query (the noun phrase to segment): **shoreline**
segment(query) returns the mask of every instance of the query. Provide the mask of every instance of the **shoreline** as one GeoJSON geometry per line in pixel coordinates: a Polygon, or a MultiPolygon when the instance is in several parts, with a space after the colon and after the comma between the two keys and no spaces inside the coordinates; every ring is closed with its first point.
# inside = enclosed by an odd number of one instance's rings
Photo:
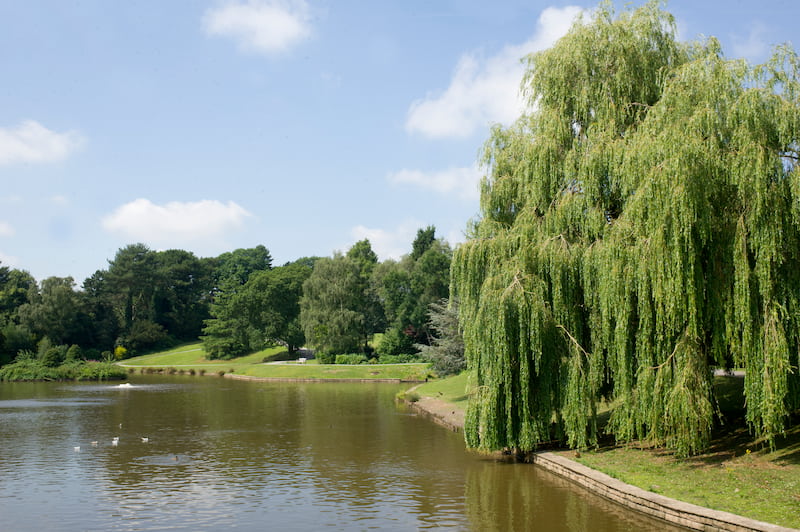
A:
{"type": "MultiPolygon", "coordinates": [[[[247,380],[259,382],[270,382],[323,383],[327,382],[340,383],[383,383],[406,384],[420,384],[426,382],[417,380],[407,380],[392,378],[378,378],[370,379],[366,378],[362,379],[358,378],[303,378],[281,377],[260,377],[230,373],[226,373],[221,377],[236,380],[247,380]]],[[[214,373],[210,373],[211,376],[218,376],[214,373]]]]}
{"type": "MultiPolygon", "coordinates": [[[[531,463],[544,469],[585,489],[593,494],[637,512],[690,530],[711,531],[732,531],[789,532],[796,530],[730,513],[699,506],[660,495],[626,483],[555,453],[545,451],[532,453],[529,458],[531,463]]],[[[421,397],[415,401],[400,399],[415,412],[454,432],[462,432],[464,424],[464,412],[458,407],[445,401],[428,397],[421,397]]]]}

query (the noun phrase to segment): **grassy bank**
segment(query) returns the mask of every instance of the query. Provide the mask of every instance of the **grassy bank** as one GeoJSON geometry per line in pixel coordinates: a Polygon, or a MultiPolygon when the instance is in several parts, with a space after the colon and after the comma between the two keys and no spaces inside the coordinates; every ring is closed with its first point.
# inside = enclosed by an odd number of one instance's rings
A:
{"type": "MultiPolygon", "coordinates": [[[[724,389],[728,424],[716,431],[708,452],[688,459],[677,459],[672,452],[638,444],[616,445],[608,441],[597,450],[578,452],[562,449],[559,454],[632,485],[672,498],[714,509],[720,510],[787,527],[800,528],[800,424],[787,432],[786,436],[778,439],[776,451],[770,452],[763,442],[754,441],[735,413],[741,404],[741,391],[729,381],[720,379],[718,385],[724,389]]],[[[421,398],[432,398],[447,402],[455,409],[466,409],[468,380],[467,373],[458,376],[422,384],[412,391],[421,398]]]]}
{"type": "Polygon", "coordinates": [[[12,382],[27,381],[68,381],[72,380],[87,381],[122,380],[127,377],[127,371],[111,363],[79,360],[69,362],[56,366],[47,366],[37,359],[24,358],[0,368],[0,381],[12,382]]]}
{"type": "Polygon", "coordinates": [[[121,361],[120,365],[128,367],[157,367],[164,366],[204,368],[209,372],[213,368],[234,366],[245,366],[255,364],[260,364],[267,360],[277,357],[282,353],[286,352],[286,348],[274,347],[245,356],[229,360],[207,360],[201,343],[195,343],[187,344],[165,351],[139,356],[121,361]]]}
{"type": "Polygon", "coordinates": [[[421,363],[399,364],[370,364],[348,365],[318,364],[316,360],[309,360],[303,365],[294,360],[282,360],[287,358],[285,349],[280,347],[267,349],[250,355],[229,360],[206,360],[204,352],[200,343],[186,345],[167,351],[142,356],[124,360],[120,364],[135,371],[148,372],[152,369],[161,368],[172,372],[172,368],[186,372],[213,374],[222,372],[261,378],[292,379],[353,379],[364,380],[387,379],[410,381],[423,381],[430,376],[428,364],[421,363]]]}

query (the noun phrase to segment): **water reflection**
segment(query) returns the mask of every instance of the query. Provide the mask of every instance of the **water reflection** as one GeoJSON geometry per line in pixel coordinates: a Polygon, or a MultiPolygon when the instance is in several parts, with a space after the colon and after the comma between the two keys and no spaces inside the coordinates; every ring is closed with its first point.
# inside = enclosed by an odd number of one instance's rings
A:
{"type": "Polygon", "coordinates": [[[409,530],[436,528],[467,530],[625,530],[664,527],[587,496],[574,487],[531,466],[498,463],[465,451],[461,437],[397,407],[392,399],[401,386],[333,384],[272,384],[232,381],[209,377],[136,377],[130,387],[111,385],[0,384],[0,391],[0,530],[135,530],[262,529],[409,530]]]}

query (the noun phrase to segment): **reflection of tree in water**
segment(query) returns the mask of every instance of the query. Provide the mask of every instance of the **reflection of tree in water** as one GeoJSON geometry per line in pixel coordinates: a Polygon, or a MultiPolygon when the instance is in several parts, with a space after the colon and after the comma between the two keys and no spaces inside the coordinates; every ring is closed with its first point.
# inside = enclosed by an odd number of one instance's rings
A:
{"type": "Polygon", "coordinates": [[[382,519],[394,519],[401,528],[420,528],[427,524],[441,526],[452,516],[453,524],[463,524],[463,472],[471,460],[465,452],[462,435],[450,433],[426,419],[417,417],[394,407],[394,396],[402,387],[383,384],[331,384],[314,386],[313,391],[326,394],[318,400],[308,401],[304,419],[302,445],[310,450],[311,469],[314,473],[315,498],[318,506],[346,502],[352,512],[365,515],[380,511],[382,519]]]}
{"type": "Polygon", "coordinates": [[[466,513],[472,530],[505,532],[514,531],[547,530],[590,531],[666,530],[681,530],[650,519],[605,500],[533,465],[496,462],[483,462],[482,466],[470,469],[467,474],[465,489],[466,501],[466,513]]]}

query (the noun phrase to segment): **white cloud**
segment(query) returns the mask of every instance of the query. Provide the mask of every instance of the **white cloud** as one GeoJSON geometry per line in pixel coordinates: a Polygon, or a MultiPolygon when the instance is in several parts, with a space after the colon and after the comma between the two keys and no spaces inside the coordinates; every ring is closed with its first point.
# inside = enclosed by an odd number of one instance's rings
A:
{"type": "Polygon", "coordinates": [[[19,264],[19,260],[17,257],[4,254],[3,252],[0,252],[0,264],[12,268],[16,268],[19,264]]]}
{"type": "Polygon", "coordinates": [[[0,221],[0,237],[7,237],[14,236],[15,232],[12,226],[8,223],[4,221],[0,221]]]}
{"type": "Polygon", "coordinates": [[[735,57],[742,57],[751,61],[758,61],[764,58],[769,51],[768,36],[768,29],[763,23],[756,22],[752,26],[749,34],[745,40],[740,36],[735,36],[732,47],[735,57]]]}
{"type": "Polygon", "coordinates": [[[49,202],[54,205],[61,206],[65,206],[69,205],[69,200],[66,196],[60,195],[54,195],[49,198],[49,202]]]}
{"type": "Polygon", "coordinates": [[[23,203],[23,198],[18,195],[11,195],[9,196],[0,196],[0,204],[6,205],[10,205],[19,204],[23,203]]]}
{"type": "Polygon", "coordinates": [[[203,18],[203,25],[206,32],[211,35],[217,35],[231,38],[236,41],[242,50],[268,54],[281,52],[308,37],[311,33],[309,10],[304,0],[250,0],[246,2],[228,2],[219,7],[207,10],[203,18]]]}
{"type": "Polygon", "coordinates": [[[250,213],[234,202],[223,203],[215,200],[204,200],[196,202],[170,202],[164,205],[156,205],[146,199],[141,198],[120,206],[102,220],[102,225],[105,230],[134,240],[157,244],[178,245],[188,241],[202,241],[222,236],[226,233],[241,228],[250,213]]]}
{"type": "Polygon", "coordinates": [[[52,162],[62,160],[84,144],[84,138],[78,133],[74,131],[59,133],[50,130],[33,120],[26,120],[14,128],[0,128],[0,164],[10,164],[24,162],[52,162]]]}
{"type": "Polygon", "coordinates": [[[519,93],[524,67],[520,60],[528,54],[548,48],[567,32],[576,18],[582,11],[580,7],[568,6],[563,8],[548,7],[540,15],[533,36],[523,44],[506,46],[497,55],[483,59],[474,54],[465,54],[460,58],[448,88],[438,96],[428,96],[411,104],[406,121],[406,131],[433,138],[456,137],[467,137],[477,129],[495,123],[509,124],[519,116],[523,109],[523,103],[519,93]]]}
{"type": "Polygon", "coordinates": [[[427,225],[415,220],[408,220],[392,230],[388,230],[376,228],[369,228],[362,225],[359,225],[351,229],[351,236],[355,242],[365,239],[369,239],[372,248],[380,260],[392,259],[397,260],[410,251],[418,230],[425,227],[427,225]]]}
{"type": "Polygon", "coordinates": [[[442,171],[430,172],[404,169],[389,175],[388,180],[395,184],[409,184],[434,191],[442,195],[448,195],[453,194],[462,199],[473,200],[479,198],[479,183],[482,174],[476,166],[470,167],[453,167],[442,171]]]}

